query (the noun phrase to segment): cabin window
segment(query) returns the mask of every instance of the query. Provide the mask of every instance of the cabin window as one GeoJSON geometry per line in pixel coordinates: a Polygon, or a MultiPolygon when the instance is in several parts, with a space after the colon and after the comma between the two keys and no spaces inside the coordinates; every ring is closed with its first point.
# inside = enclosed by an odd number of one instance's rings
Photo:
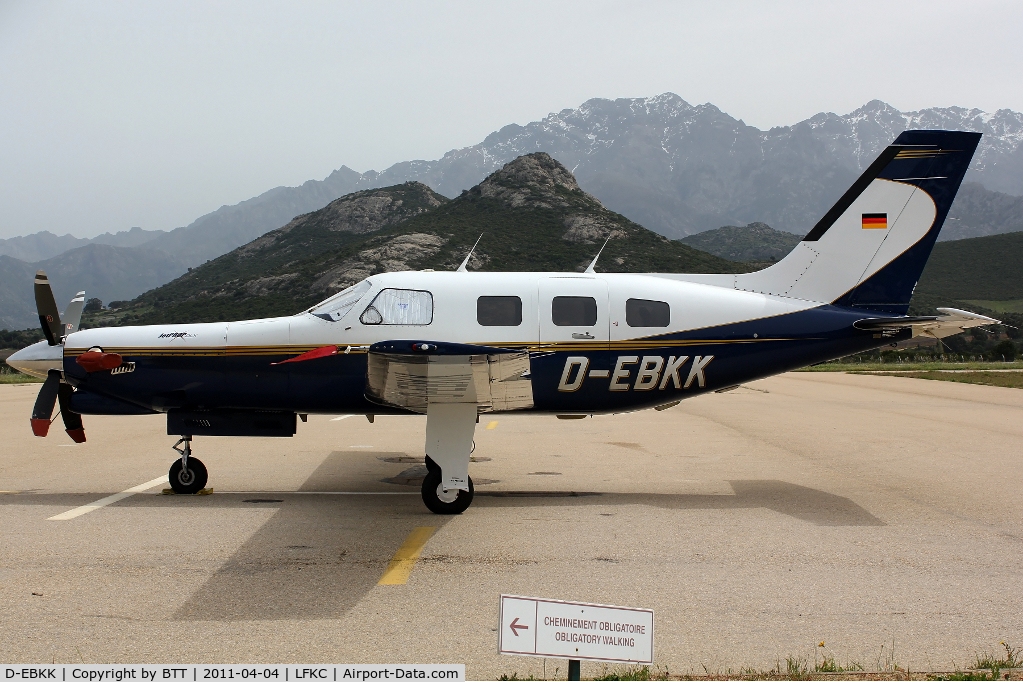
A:
{"type": "Polygon", "coordinates": [[[519,326],[522,321],[522,303],[521,298],[514,296],[480,296],[477,300],[477,321],[480,326],[519,326]]]}
{"type": "Polygon", "coordinates": [[[433,314],[433,298],[431,293],[426,291],[399,289],[382,289],[361,315],[360,320],[365,325],[427,325],[432,322],[433,314]]]}
{"type": "Polygon", "coordinates": [[[342,319],[363,297],[373,287],[369,281],[363,281],[342,291],[313,308],[309,312],[323,319],[336,322],[342,319]]]}
{"type": "Polygon", "coordinates": [[[552,299],[552,320],[554,325],[561,326],[589,327],[595,325],[597,321],[597,306],[596,301],[593,297],[570,296],[559,296],[552,299]]]}
{"type": "Polygon", "coordinates": [[[626,321],[629,327],[668,327],[670,322],[670,308],[668,303],[660,301],[629,298],[626,303],[626,321]]]}

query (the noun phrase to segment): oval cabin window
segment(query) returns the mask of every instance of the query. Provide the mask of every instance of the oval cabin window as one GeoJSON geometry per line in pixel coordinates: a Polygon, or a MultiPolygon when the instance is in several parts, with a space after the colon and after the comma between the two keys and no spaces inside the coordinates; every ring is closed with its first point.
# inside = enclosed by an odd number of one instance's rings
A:
{"type": "Polygon", "coordinates": [[[597,307],[596,300],[591,297],[569,296],[558,296],[553,298],[552,305],[552,321],[555,326],[563,326],[588,327],[596,325],[597,320],[597,307]]]}
{"type": "Polygon", "coordinates": [[[626,321],[629,327],[668,327],[670,322],[670,308],[668,303],[660,301],[629,298],[626,303],[626,321]]]}
{"type": "Polygon", "coordinates": [[[522,321],[522,303],[521,298],[514,296],[480,296],[477,300],[477,323],[482,326],[519,326],[522,321]]]}

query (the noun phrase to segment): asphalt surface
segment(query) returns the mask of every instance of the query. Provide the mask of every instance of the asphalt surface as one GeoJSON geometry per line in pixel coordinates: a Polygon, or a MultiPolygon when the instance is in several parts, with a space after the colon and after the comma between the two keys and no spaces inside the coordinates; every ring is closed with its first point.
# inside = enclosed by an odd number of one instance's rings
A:
{"type": "MultiPolygon", "coordinates": [[[[164,476],[174,456],[162,417],[85,417],[88,444],[73,445],[56,422],[48,439],[32,438],[28,421],[37,386],[0,386],[0,416],[5,444],[0,457],[0,660],[7,662],[465,663],[470,680],[509,674],[565,677],[566,661],[497,655],[497,606],[500,593],[653,608],[656,612],[655,665],[674,673],[770,668],[788,656],[834,655],[837,662],[943,670],[971,665],[976,653],[1001,651],[1000,641],[1023,646],[1023,507],[1019,504],[1023,394],[1020,390],[893,377],[795,373],[687,401],[677,408],[572,421],[537,416],[483,415],[476,436],[476,501],[461,517],[432,516],[419,500],[425,418],[312,416],[293,439],[196,438],[194,452],[210,469],[211,496],[161,496],[162,484],[63,521],[47,519],[164,476]],[[405,584],[378,585],[393,555],[414,530],[435,526],[405,584]]],[[[599,673],[599,664],[583,662],[583,676],[599,673]]]]}

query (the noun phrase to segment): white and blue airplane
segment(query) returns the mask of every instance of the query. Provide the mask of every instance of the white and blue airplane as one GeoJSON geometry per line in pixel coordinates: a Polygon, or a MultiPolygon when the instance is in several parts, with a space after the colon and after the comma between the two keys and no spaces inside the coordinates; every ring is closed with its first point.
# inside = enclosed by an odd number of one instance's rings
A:
{"type": "Polygon", "coordinates": [[[291,436],[309,414],[425,414],[427,467],[421,495],[428,509],[441,514],[462,513],[473,500],[473,484],[468,472],[475,428],[481,413],[523,411],[571,417],[671,407],[686,398],[923,335],[940,338],[998,320],[945,307],[937,317],[906,317],[911,296],[978,144],[980,133],[920,130],[903,132],[870,166],[785,259],[761,271],[745,274],[612,274],[595,272],[593,262],[584,273],[534,272],[466,272],[405,271],[376,274],[295,316],[234,322],[78,329],[81,294],[61,319],[45,274],[38,272],[34,288],[45,340],[14,353],[6,362],[21,371],[45,378],[32,414],[33,433],[45,437],[58,399],[67,432],[75,441],[85,441],[81,415],[166,414],[168,435],[180,436],[168,480],[178,494],[198,493],[209,480],[205,466],[190,453],[193,436],[291,436]]]}

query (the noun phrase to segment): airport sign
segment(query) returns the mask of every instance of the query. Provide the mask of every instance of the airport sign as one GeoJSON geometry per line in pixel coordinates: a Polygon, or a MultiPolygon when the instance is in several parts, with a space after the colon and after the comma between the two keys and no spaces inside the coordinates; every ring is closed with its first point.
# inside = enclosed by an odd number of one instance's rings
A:
{"type": "Polygon", "coordinates": [[[649,609],[545,599],[512,595],[501,595],[500,600],[498,637],[499,653],[504,654],[602,661],[620,663],[653,664],[653,648],[654,611],[649,609]]]}

